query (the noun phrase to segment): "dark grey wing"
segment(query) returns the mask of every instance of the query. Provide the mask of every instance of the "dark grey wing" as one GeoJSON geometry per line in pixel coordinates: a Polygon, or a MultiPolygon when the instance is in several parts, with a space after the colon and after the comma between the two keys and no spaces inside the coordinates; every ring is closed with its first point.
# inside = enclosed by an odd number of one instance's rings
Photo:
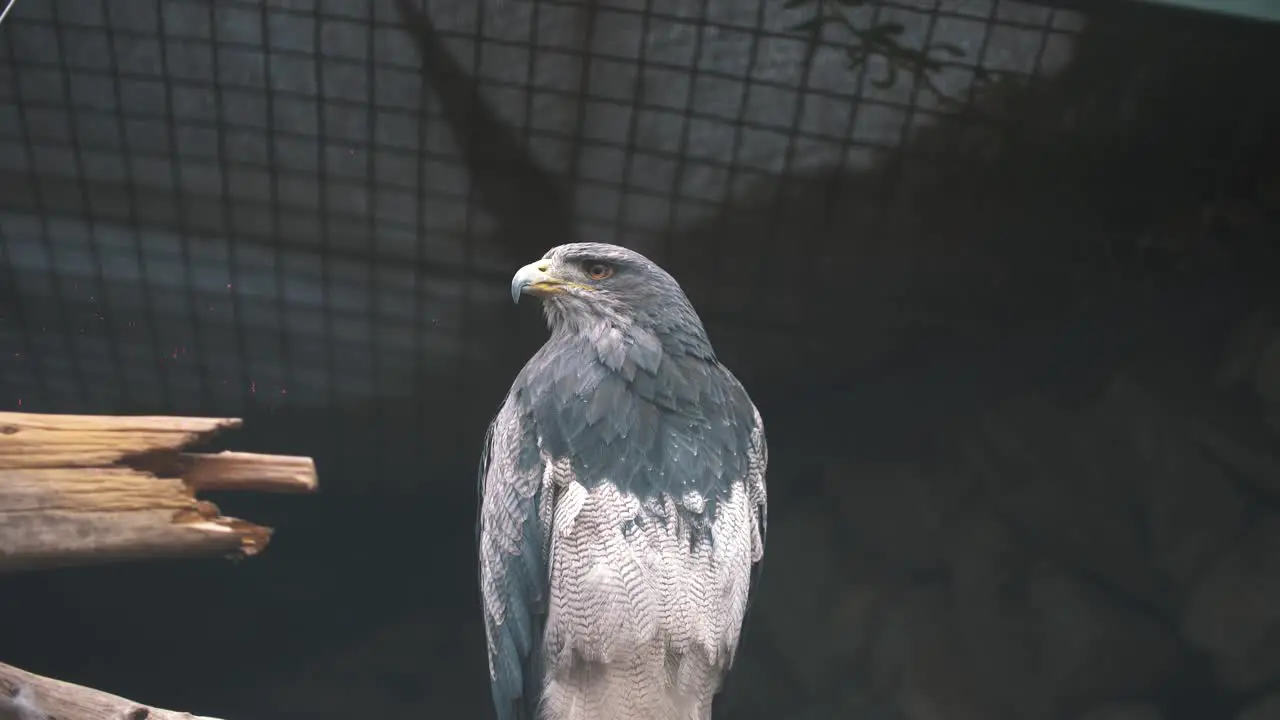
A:
{"type": "MultiPolygon", "coordinates": [[[[764,426],[758,410],[752,406],[753,423],[749,434],[747,472],[745,484],[754,515],[754,526],[752,530],[752,563],[749,580],[747,601],[737,643],[739,648],[747,630],[748,620],[754,607],[763,565],[763,557],[767,535],[767,487],[766,480],[768,460],[768,449],[764,426]]],[[[733,660],[725,666],[720,692],[724,692],[724,686],[733,678],[728,672],[733,660]]]]}
{"type": "Polygon", "coordinates": [[[543,460],[531,424],[516,407],[517,401],[510,395],[487,430],[479,471],[479,507],[477,527],[481,594],[484,612],[492,696],[498,720],[533,720],[540,696],[542,677],[541,643],[548,596],[545,518],[549,518],[550,498],[543,494],[543,460]]]}
{"type": "Polygon", "coordinates": [[[768,445],[763,422],[758,410],[753,407],[754,422],[751,432],[748,454],[748,466],[747,489],[755,511],[759,542],[752,569],[748,600],[748,609],[756,591],[762,567],[763,554],[767,537],[767,485],[766,480],[768,460],[768,445]]]}

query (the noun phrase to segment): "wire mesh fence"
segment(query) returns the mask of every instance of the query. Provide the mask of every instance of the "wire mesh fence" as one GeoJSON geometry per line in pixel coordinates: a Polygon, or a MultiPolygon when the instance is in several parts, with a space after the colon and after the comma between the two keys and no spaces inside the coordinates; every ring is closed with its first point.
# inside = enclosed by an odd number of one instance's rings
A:
{"type": "Polygon", "coordinates": [[[1111,8],[1108,14],[1007,0],[883,2],[451,2],[337,1],[315,5],[177,0],[120,4],[66,0],[17,4],[3,27],[0,103],[0,251],[4,266],[0,407],[49,411],[324,416],[337,464],[368,447],[411,445],[418,459],[450,457],[464,467],[497,398],[542,331],[507,305],[505,285],[511,269],[573,238],[624,242],[651,255],[679,277],[707,321],[720,353],[761,395],[806,386],[827,397],[834,376],[886,365],[939,333],[976,338],[1031,310],[1056,313],[1029,289],[1060,288],[1059,298],[1102,291],[1157,210],[1219,198],[1264,144],[1276,103],[1257,78],[1270,46],[1266,31],[1111,8]]]}
{"type": "MultiPolygon", "coordinates": [[[[5,26],[3,131],[5,259],[20,311],[9,317],[7,343],[26,348],[7,359],[5,405],[52,409],[234,412],[250,403],[322,404],[391,395],[454,375],[492,349],[474,338],[497,300],[513,262],[573,236],[629,242],[663,259],[684,228],[731,217],[734,198],[766,176],[788,179],[816,167],[864,164],[941,110],[935,93],[908,77],[881,89],[867,78],[891,68],[878,57],[851,71],[838,37],[815,49],[812,16],[833,10],[759,3],[434,3],[430,42],[449,55],[463,81],[446,97],[414,46],[415,33],[390,2],[328,2],[305,10],[284,4],[166,1],[153,3],[19,2],[5,26]],[[513,141],[499,149],[485,124],[510,130],[513,141]],[[525,166],[527,178],[503,178],[525,166]]],[[[1079,19],[1070,13],[1006,2],[929,3],[857,7],[844,23],[892,24],[908,38],[947,44],[940,91],[963,96],[978,66],[1032,73],[1065,63],[1079,19]]],[[[704,254],[747,262],[724,219],[704,254]]],[[[759,307],[708,307],[713,321],[769,318],[759,307]]],[[[777,260],[788,240],[776,236],[762,264],[777,260]]]]}
{"type": "Polygon", "coordinates": [[[504,286],[511,269],[574,237],[624,243],[649,253],[683,279],[727,359],[750,376],[758,345],[801,347],[814,333],[805,308],[831,304],[806,292],[809,258],[832,257],[853,211],[839,180],[817,176],[884,166],[875,199],[857,207],[863,235],[879,235],[891,218],[904,141],[939,118],[964,116],[976,82],[1056,72],[1068,62],[1082,19],[1077,13],[1012,2],[817,3],[611,2],[395,3],[389,0],[288,4],[178,0],[120,4],[66,1],[18,4],[3,28],[4,96],[0,111],[0,223],[12,310],[6,314],[3,405],[31,410],[224,414],[334,411],[331,433],[344,438],[355,425],[382,439],[390,422],[442,443],[430,452],[471,445],[491,406],[468,393],[499,391],[524,351],[512,347],[538,332],[506,308],[504,286]],[[443,426],[430,417],[440,398],[466,398],[463,421],[443,426]],[[354,407],[369,407],[369,423],[348,420],[354,407]],[[756,293],[766,274],[774,292],[756,293]]]}

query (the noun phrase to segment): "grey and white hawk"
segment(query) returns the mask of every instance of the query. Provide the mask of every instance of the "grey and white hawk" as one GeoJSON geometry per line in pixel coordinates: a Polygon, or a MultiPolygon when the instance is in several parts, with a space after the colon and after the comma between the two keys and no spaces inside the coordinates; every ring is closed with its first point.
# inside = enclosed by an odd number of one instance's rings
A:
{"type": "Polygon", "coordinates": [[[492,695],[499,720],[706,720],[734,656],[750,594],[756,582],[766,536],[766,441],[761,417],[740,382],[718,361],[700,319],[676,281],[653,262],[631,250],[607,244],[579,243],[559,246],[515,274],[510,288],[515,302],[525,293],[541,297],[551,336],[518,375],[486,435],[480,468],[479,559],[492,695]]]}

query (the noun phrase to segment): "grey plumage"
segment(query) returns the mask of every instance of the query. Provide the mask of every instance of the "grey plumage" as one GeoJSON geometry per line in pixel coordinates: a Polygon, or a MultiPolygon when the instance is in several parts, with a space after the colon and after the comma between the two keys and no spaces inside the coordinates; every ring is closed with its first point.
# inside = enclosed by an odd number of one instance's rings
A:
{"type": "Polygon", "coordinates": [[[748,600],[763,553],[766,525],[766,442],[761,418],[739,381],[719,363],[698,317],[674,278],[640,254],[611,244],[579,243],[553,248],[542,260],[519,270],[512,282],[513,300],[525,294],[541,295],[551,337],[519,373],[486,435],[480,470],[479,556],[492,694],[499,720],[708,720],[712,701],[733,661],[748,600]]]}

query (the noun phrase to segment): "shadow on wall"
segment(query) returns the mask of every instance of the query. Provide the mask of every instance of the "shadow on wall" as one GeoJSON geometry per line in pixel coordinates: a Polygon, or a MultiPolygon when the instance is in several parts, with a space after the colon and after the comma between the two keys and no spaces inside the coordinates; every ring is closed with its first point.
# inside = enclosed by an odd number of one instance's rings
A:
{"type": "MultiPolygon", "coordinates": [[[[976,99],[974,108],[919,126],[901,152],[875,157],[868,168],[758,178],[717,217],[681,231],[654,251],[706,313],[720,352],[751,389],[770,427],[772,525],[762,592],[718,718],[1088,719],[1236,717],[1261,720],[1280,681],[1280,560],[1280,458],[1280,322],[1277,250],[1280,89],[1269,75],[1278,57],[1275,31],[1136,9],[1094,17],[1069,71],[1025,89],[1003,87],[976,99]],[[789,328],[788,342],[761,343],[752,327],[764,322],[789,328]]],[[[462,382],[430,378],[404,398],[319,412],[250,412],[237,448],[316,455],[326,492],[300,501],[219,498],[225,511],[278,526],[271,552],[246,564],[165,564],[27,576],[12,581],[11,606],[40,619],[14,626],[5,662],[159,703],[237,719],[485,716],[488,700],[471,548],[475,459],[483,427],[514,372],[541,338],[534,321],[478,317],[491,325],[462,382]]],[[[417,23],[428,74],[465,147],[481,201],[498,217],[497,245],[514,267],[559,241],[574,224],[564,185],[521,151],[507,128],[471,92],[463,70],[450,67],[424,17],[417,23]]]]}

